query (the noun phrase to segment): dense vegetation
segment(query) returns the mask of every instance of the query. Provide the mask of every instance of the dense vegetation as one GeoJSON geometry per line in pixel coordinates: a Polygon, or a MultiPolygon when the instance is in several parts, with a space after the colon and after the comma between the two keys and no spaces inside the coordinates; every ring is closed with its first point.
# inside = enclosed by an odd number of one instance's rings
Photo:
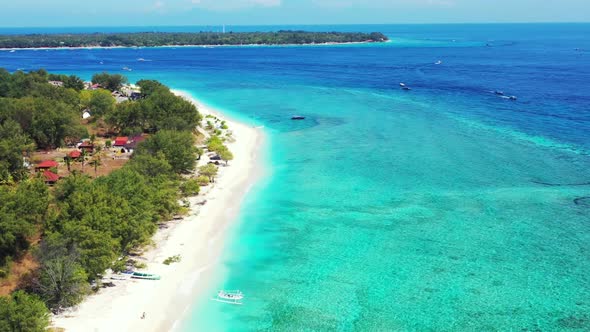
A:
{"type": "Polygon", "coordinates": [[[77,47],[91,47],[98,46],[102,47],[131,46],[143,47],[156,46],[189,45],[267,45],[337,43],[362,42],[381,42],[389,40],[386,36],[378,32],[369,33],[347,32],[316,32],[294,31],[280,31],[276,32],[264,32],[216,33],[212,32],[184,33],[147,32],[141,33],[110,33],[74,34],[41,34],[19,35],[0,35],[0,48],[77,47]]]}
{"type": "MultiPolygon", "coordinates": [[[[0,279],[7,275],[12,261],[19,258],[26,252],[33,252],[39,266],[22,286],[28,293],[17,291],[10,297],[0,297],[0,331],[42,331],[47,324],[47,308],[54,312],[79,303],[108,269],[123,270],[128,264],[127,256],[137,248],[149,242],[159,225],[185,209],[179,202],[184,196],[199,194],[199,182],[184,175],[195,170],[197,157],[203,152],[196,148],[194,130],[202,118],[193,104],[173,94],[167,87],[156,81],[139,81],[141,98],[116,104],[109,90],[83,90],[84,84],[79,77],[49,74],[43,70],[28,73],[16,72],[11,74],[0,68],[0,279]],[[139,144],[131,159],[120,169],[95,179],[85,174],[73,172],[61,180],[50,191],[42,179],[31,175],[23,157],[38,148],[45,149],[60,147],[88,135],[80,120],[81,111],[87,109],[93,113],[91,121],[101,121],[107,124],[113,134],[149,133],[149,137],[139,144]],[[63,87],[51,86],[50,79],[65,82],[63,87]],[[38,244],[30,243],[33,235],[41,236],[38,244]]],[[[123,76],[100,73],[92,78],[104,86],[117,90],[126,80],[123,76]]],[[[204,173],[214,179],[215,168],[204,173]]],[[[220,141],[216,149],[228,150],[220,141]]]]}
{"type": "Polygon", "coordinates": [[[192,103],[176,96],[167,87],[156,81],[148,80],[142,80],[136,83],[142,89],[142,98],[137,101],[131,101],[122,103],[118,105],[116,112],[106,115],[106,121],[122,133],[127,134],[144,131],[149,132],[155,132],[163,129],[182,130],[189,131],[196,127],[200,119],[199,115],[192,103]]]}

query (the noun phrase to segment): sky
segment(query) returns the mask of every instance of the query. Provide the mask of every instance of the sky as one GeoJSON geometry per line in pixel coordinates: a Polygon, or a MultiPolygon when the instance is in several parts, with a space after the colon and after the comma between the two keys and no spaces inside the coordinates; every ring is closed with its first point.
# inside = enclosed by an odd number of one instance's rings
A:
{"type": "Polygon", "coordinates": [[[189,25],[265,25],[288,24],[366,24],[433,23],[526,22],[590,22],[590,0],[93,0],[0,0],[0,27],[53,27],[76,26],[132,26],[189,25]]]}

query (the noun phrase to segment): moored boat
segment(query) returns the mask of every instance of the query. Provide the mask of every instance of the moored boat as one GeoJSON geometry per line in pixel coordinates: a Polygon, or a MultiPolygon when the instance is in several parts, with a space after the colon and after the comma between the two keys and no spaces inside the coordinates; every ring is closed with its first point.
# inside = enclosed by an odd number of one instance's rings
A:
{"type": "Polygon", "coordinates": [[[145,273],[137,272],[133,272],[133,275],[132,273],[131,278],[135,279],[152,280],[160,280],[161,277],[159,275],[155,274],[145,273]]]}
{"type": "Polygon", "coordinates": [[[231,291],[225,290],[221,290],[217,293],[217,297],[210,299],[219,302],[231,304],[242,305],[241,301],[244,297],[244,294],[240,291],[239,290],[231,291]]]}
{"type": "Polygon", "coordinates": [[[304,116],[294,115],[296,116],[292,116],[291,119],[294,120],[304,120],[305,118],[304,116]]]}

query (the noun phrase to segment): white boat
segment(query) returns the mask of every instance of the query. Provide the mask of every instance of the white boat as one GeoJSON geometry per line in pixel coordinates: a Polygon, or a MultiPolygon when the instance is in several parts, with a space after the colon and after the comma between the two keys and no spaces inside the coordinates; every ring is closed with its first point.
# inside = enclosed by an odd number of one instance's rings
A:
{"type": "Polygon", "coordinates": [[[211,300],[219,302],[231,304],[240,305],[242,304],[241,300],[245,297],[244,296],[242,292],[238,290],[232,291],[224,290],[220,290],[215,298],[212,298],[211,300]]]}
{"type": "Polygon", "coordinates": [[[14,50],[11,50],[8,52],[12,53],[16,52],[16,50],[12,49],[14,50]]]}
{"type": "Polygon", "coordinates": [[[437,65],[439,65],[443,63],[441,62],[443,61],[439,60],[434,63],[437,65]]]}
{"type": "Polygon", "coordinates": [[[126,71],[132,71],[132,69],[128,67],[123,67],[122,69],[126,71]]]}
{"type": "Polygon", "coordinates": [[[399,83],[400,87],[405,87],[406,86],[405,83],[399,83]]]}

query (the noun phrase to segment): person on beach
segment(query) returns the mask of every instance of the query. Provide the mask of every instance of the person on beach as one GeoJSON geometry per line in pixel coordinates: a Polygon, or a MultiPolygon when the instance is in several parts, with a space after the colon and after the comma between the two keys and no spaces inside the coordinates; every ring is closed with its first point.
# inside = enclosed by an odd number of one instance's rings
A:
{"type": "Polygon", "coordinates": [[[141,319],[145,319],[146,314],[144,311],[141,316],[141,319]]]}

